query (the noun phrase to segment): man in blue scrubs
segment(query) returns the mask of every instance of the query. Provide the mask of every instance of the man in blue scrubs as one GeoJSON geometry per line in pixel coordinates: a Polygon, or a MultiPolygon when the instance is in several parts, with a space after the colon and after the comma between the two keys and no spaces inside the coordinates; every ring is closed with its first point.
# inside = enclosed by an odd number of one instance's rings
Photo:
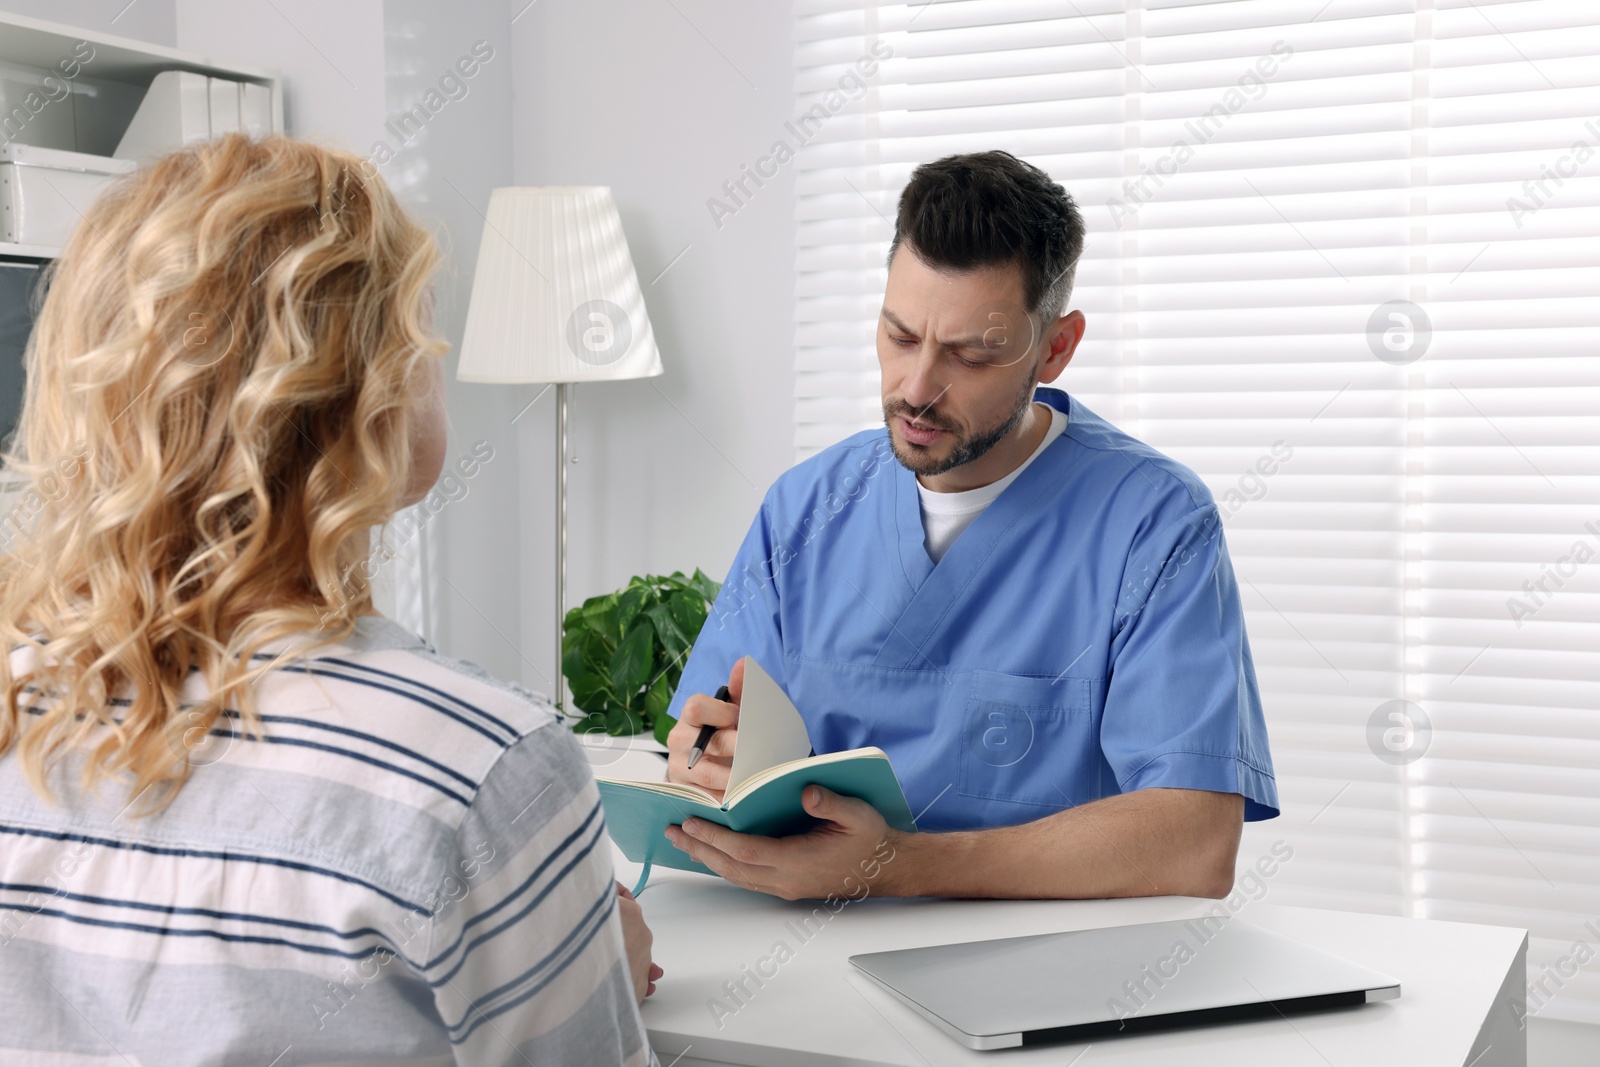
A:
{"type": "Polygon", "coordinates": [[[817,829],[781,840],[740,834],[693,819],[666,832],[670,841],[733,882],[794,900],[840,894],[842,877],[871,871],[871,891],[881,895],[1053,898],[1179,894],[1222,897],[1231,889],[1242,821],[1277,815],[1277,792],[1239,594],[1212,494],[1192,471],[1116,428],[1051,384],[1063,373],[1086,329],[1082,312],[1065,310],[1085,228],[1072,199],[1040,170],[1001,151],[946,158],[918,168],[901,197],[877,339],[885,429],[859,433],[786,471],[768,492],[693,649],[671,706],[668,779],[724,789],[737,737],[740,656],[752,655],[793,698],[817,753],[874,745],[888,753],[918,822],[919,833],[896,832],[866,803],[809,786],[805,800],[817,829]],[[704,723],[719,727],[704,757],[690,770],[685,757],[704,723]],[[728,682],[729,701],[707,696],[728,682]]]}

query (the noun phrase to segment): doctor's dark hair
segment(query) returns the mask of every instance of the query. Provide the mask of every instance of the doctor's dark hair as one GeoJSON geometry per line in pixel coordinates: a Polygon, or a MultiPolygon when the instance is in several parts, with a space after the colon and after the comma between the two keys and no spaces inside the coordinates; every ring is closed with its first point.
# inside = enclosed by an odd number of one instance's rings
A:
{"type": "Polygon", "coordinates": [[[1042,170],[1002,150],[954,155],[918,166],[900,197],[889,263],[902,243],[910,244],[918,258],[937,269],[960,272],[1012,263],[1021,265],[1025,309],[1047,322],[1059,316],[1065,306],[1084,245],[1085,222],[1071,196],[1042,170]]]}

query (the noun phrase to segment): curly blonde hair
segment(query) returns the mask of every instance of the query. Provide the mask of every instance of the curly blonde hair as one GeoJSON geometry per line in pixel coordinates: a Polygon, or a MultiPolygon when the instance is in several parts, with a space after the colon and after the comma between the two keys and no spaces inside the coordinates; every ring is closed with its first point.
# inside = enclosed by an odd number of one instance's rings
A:
{"type": "Polygon", "coordinates": [[[48,797],[47,770],[70,751],[85,750],[81,784],[126,775],[133,798],[154,785],[159,808],[188,780],[192,738],[206,736],[232,708],[245,730],[260,730],[250,694],[255,682],[284,658],[252,657],[288,638],[291,658],[345,638],[373,604],[365,575],[372,531],[392,518],[412,480],[412,424],[423,361],[446,350],[429,323],[430,281],[441,256],[430,234],[410,219],[371,168],[352,155],[278,137],[255,140],[235,134],[170,155],[120,180],[93,205],[46,276],[46,293],[27,350],[24,408],[5,464],[28,483],[21,500],[0,522],[14,543],[0,561],[0,633],[25,665],[0,656],[0,757],[15,748],[33,787],[48,797]],[[180,703],[185,680],[202,671],[208,695],[198,704],[180,703]]]}

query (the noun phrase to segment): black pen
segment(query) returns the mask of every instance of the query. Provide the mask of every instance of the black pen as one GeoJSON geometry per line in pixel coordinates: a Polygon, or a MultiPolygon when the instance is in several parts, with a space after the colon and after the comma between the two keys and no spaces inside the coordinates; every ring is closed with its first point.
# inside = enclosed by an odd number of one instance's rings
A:
{"type": "MultiPolygon", "coordinates": [[[[687,762],[687,768],[692,769],[703,754],[717,728],[709,723],[701,727],[696,740],[689,752],[687,762]]],[[[722,685],[716,692],[714,699],[724,702],[729,701],[731,694],[728,686],[722,685]]]]}

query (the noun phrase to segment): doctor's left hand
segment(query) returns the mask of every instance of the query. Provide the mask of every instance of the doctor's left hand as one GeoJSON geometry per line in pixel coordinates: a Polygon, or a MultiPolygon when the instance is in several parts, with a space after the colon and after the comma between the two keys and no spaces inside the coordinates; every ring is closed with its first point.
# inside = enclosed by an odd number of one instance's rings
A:
{"type": "Polygon", "coordinates": [[[807,833],[781,838],[744,834],[692,817],[681,826],[669,826],[665,833],[671,843],[730,882],[788,900],[839,897],[861,898],[873,892],[890,896],[888,872],[896,855],[896,845],[910,835],[890,828],[881,815],[865,801],[841,795],[812,784],[801,793],[806,812],[824,821],[807,833]]]}

